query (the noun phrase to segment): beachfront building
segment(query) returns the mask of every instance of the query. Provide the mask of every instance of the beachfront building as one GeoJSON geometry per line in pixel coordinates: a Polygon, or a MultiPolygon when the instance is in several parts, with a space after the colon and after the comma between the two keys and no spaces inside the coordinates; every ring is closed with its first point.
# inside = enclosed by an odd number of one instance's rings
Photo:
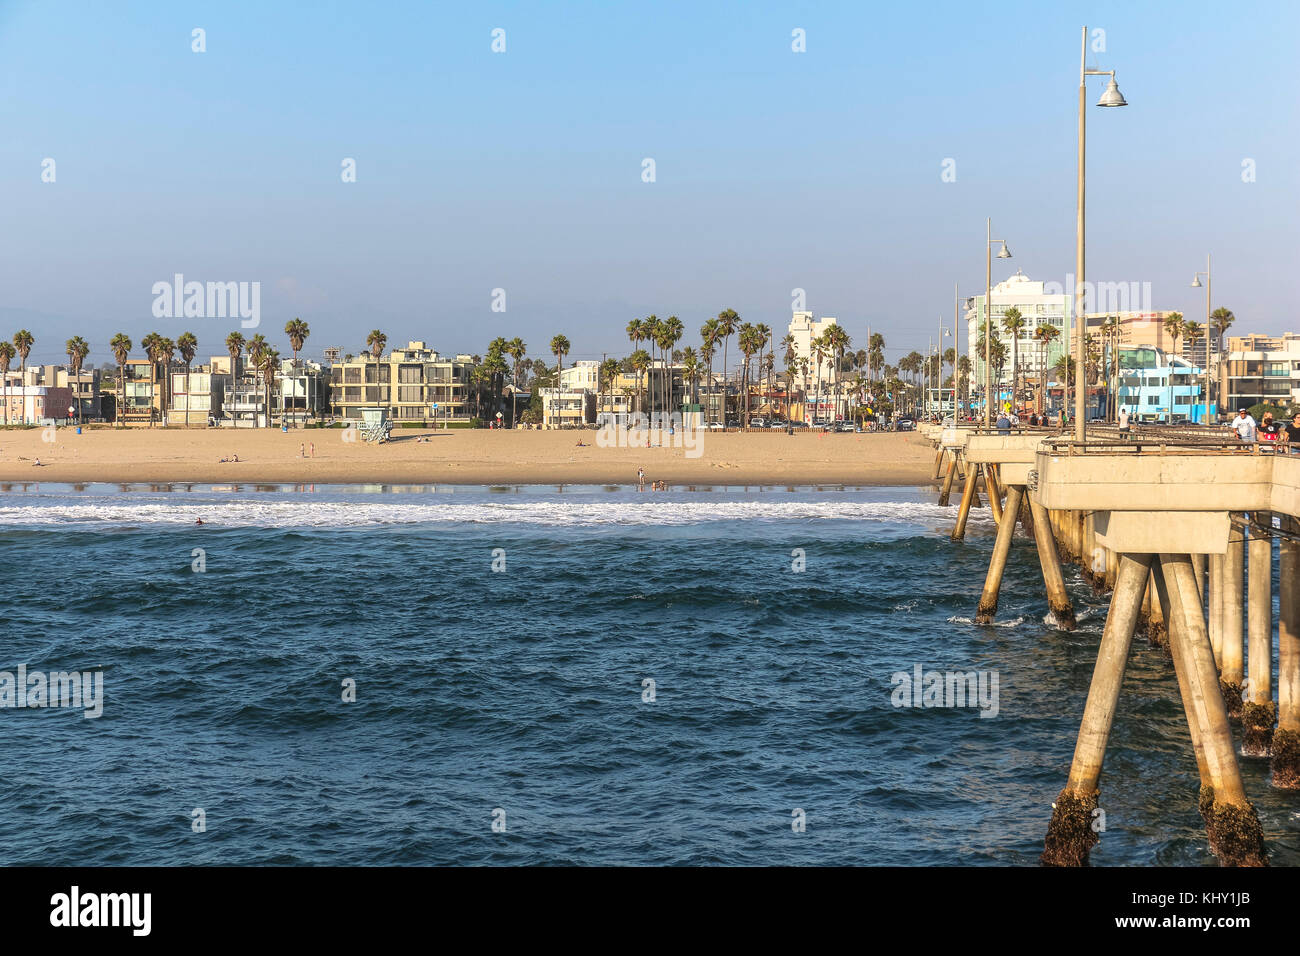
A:
{"type": "Polygon", "coordinates": [[[291,427],[300,426],[323,417],[329,409],[330,373],[317,362],[300,358],[295,366],[293,358],[282,360],[275,377],[271,394],[271,412],[273,420],[286,422],[291,427]]]}
{"type": "Polygon", "coordinates": [[[147,424],[162,420],[162,382],[158,375],[158,366],[149,359],[128,359],[122,369],[123,380],[117,392],[119,404],[116,417],[118,421],[127,424],[147,424]]]}
{"type": "Polygon", "coordinates": [[[1203,399],[1203,370],[1183,358],[1152,347],[1124,348],[1118,349],[1119,375],[1115,380],[1115,410],[1126,407],[1135,422],[1202,422],[1206,420],[1203,399]]]}
{"type": "Polygon", "coordinates": [[[1220,404],[1225,413],[1262,403],[1289,409],[1300,404],[1300,335],[1289,333],[1279,337],[1249,336],[1231,337],[1230,344],[1266,344],[1280,347],[1265,349],[1230,349],[1223,355],[1219,367],[1219,386],[1220,404]]]}
{"type": "Polygon", "coordinates": [[[71,416],[74,420],[91,421],[102,418],[103,410],[100,397],[102,372],[98,369],[86,367],[74,375],[66,365],[32,365],[24,369],[10,370],[5,376],[5,382],[11,389],[19,387],[42,387],[68,390],[72,393],[71,416]]]}
{"type": "Polygon", "coordinates": [[[580,359],[558,373],[555,386],[539,389],[542,407],[542,428],[547,429],[581,427],[596,421],[597,399],[600,386],[599,373],[600,362],[580,359]]]}
{"type": "Polygon", "coordinates": [[[230,356],[213,356],[208,365],[194,367],[187,373],[183,370],[172,372],[168,399],[167,425],[204,426],[217,423],[224,415],[224,404],[227,394],[231,389],[233,378],[230,373],[230,356]]]}
{"type": "Polygon", "coordinates": [[[470,420],[469,390],[473,361],[470,355],[458,354],[454,358],[442,356],[419,341],[410,341],[405,348],[394,349],[376,361],[370,355],[363,355],[354,360],[334,364],[329,370],[329,402],[334,414],[349,422],[360,422],[362,407],[384,407],[394,421],[425,424],[433,422],[464,423],[470,420]]]}
{"type": "Polygon", "coordinates": [[[42,385],[8,385],[0,395],[0,422],[35,425],[44,423],[51,419],[61,423],[69,420],[69,410],[75,416],[74,391],[67,387],[54,387],[42,385]]]}
{"type": "MultiPolygon", "coordinates": [[[[988,317],[991,322],[994,342],[1003,342],[1006,350],[1005,362],[999,367],[996,363],[992,373],[992,385],[997,394],[996,407],[1010,401],[1013,378],[1013,351],[1023,392],[1019,399],[1026,401],[1033,397],[1029,387],[1051,378],[1051,370],[1066,351],[1071,305],[1069,295],[1046,290],[1046,282],[1033,280],[1018,270],[1015,274],[991,287],[991,305],[988,317]],[[1004,316],[1013,307],[1019,311],[1024,321],[1013,350],[1011,336],[1003,326],[1004,316]],[[1044,325],[1054,326],[1058,333],[1044,349],[1036,336],[1038,328],[1044,325]]],[[[966,298],[967,333],[962,342],[963,349],[972,358],[971,394],[982,393],[985,378],[984,350],[977,347],[985,328],[986,310],[984,293],[966,298]]]]}

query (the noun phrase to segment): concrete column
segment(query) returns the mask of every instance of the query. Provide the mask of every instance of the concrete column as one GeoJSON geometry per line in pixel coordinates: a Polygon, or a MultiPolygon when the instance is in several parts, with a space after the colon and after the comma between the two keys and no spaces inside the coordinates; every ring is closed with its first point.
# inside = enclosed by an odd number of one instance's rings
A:
{"type": "Polygon", "coordinates": [[[1240,717],[1242,708],[1243,654],[1243,596],[1245,553],[1245,541],[1243,532],[1235,526],[1230,526],[1228,545],[1223,567],[1224,587],[1222,596],[1221,651],[1221,689],[1229,716],[1235,718],[1240,717]]]}
{"type": "Polygon", "coordinates": [[[1210,846],[1222,865],[1268,865],[1262,831],[1254,808],[1246,798],[1226,709],[1218,682],[1218,676],[1200,605],[1196,598],[1191,563],[1187,556],[1163,554],[1161,560],[1169,592],[1171,618],[1177,618],[1177,624],[1171,627],[1171,636],[1186,667],[1187,684],[1199,723],[1210,785],[1202,787],[1198,803],[1206,823],[1210,846]]]}
{"type": "Polygon", "coordinates": [[[1253,756],[1267,756],[1270,752],[1275,714],[1272,698],[1271,671],[1272,629],[1272,541],[1270,535],[1252,526],[1248,546],[1248,671],[1247,696],[1243,706],[1243,753],[1253,756]]]}
{"type": "Polygon", "coordinates": [[[1151,643],[1168,651],[1170,647],[1166,619],[1156,579],[1158,571],[1153,567],[1148,584],[1148,594],[1150,598],[1150,604],[1148,610],[1148,621],[1147,636],[1151,643]]]}
{"type": "Polygon", "coordinates": [[[977,609],[976,624],[986,624],[991,623],[996,612],[1001,582],[1014,533],[1016,523],[1013,516],[1017,513],[1023,491],[1023,486],[1009,486],[1008,493],[1006,515],[1007,519],[1000,523],[985,583],[977,609]]]}
{"type": "Polygon", "coordinates": [[[1002,501],[1002,490],[999,479],[996,473],[996,466],[990,463],[984,467],[986,488],[990,501],[990,507],[995,521],[1000,528],[1004,512],[1002,501]]]}
{"type": "Polygon", "coordinates": [[[1081,565],[1084,571],[1084,578],[1092,584],[1094,591],[1100,593],[1104,579],[1105,564],[1104,559],[1096,543],[1094,517],[1092,512],[1083,513],[1081,521],[1082,531],[1081,565]]]}
{"type": "MultiPolygon", "coordinates": [[[[1278,634],[1278,724],[1272,747],[1272,783],[1275,788],[1300,789],[1300,542],[1283,536],[1280,542],[1280,612],[1278,634]]],[[[1283,527],[1294,534],[1298,529],[1296,520],[1286,519],[1283,527]]]]}
{"type": "Polygon", "coordinates": [[[1106,564],[1105,579],[1104,583],[1107,590],[1113,590],[1117,580],[1119,564],[1119,556],[1114,550],[1106,549],[1106,564]]]}
{"type": "Polygon", "coordinates": [[[1208,635],[1217,669],[1222,667],[1223,607],[1223,597],[1225,589],[1224,574],[1225,556],[1220,554],[1209,554],[1208,617],[1208,635]]]}
{"type": "Polygon", "coordinates": [[[942,474],[943,468],[943,462],[945,454],[945,450],[943,446],[939,444],[936,456],[934,474],[932,480],[938,480],[942,474]]]}
{"type": "Polygon", "coordinates": [[[1068,781],[1056,801],[1041,860],[1046,865],[1086,866],[1089,852],[1098,839],[1091,825],[1099,794],[1099,778],[1135,628],[1153,555],[1122,555],[1119,577],[1111,601],[1084,710],[1068,781]]]}
{"type": "Polygon", "coordinates": [[[965,535],[967,522],[973,499],[979,471],[979,466],[974,464],[968,464],[957,520],[951,535],[953,541],[963,540],[965,535]]]}
{"type": "Polygon", "coordinates": [[[1186,645],[1185,639],[1176,642],[1172,639],[1173,631],[1183,626],[1181,615],[1172,611],[1169,579],[1161,562],[1158,558],[1153,564],[1153,574],[1152,581],[1156,587],[1157,601],[1166,622],[1169,651],[1174,666],[1180,697],[1183,703],[1202,788],[1211,786],[1211,776],[1203,745],[1200,720],[1194,705],[1188,677],[1187,664],[1182,653],[1186,645]]]}
{"type": "Polygon", "coordinates": [[[1032,516],[1032,525],[1050,610],[1058,629],[1068,631],[1075,629],[1076,620],[1063,578],[1059,556],[1052,534],[1047,510],[1027,494],[1023,497],[1028,501],[1032,516]]]}
{"type": "Polygon", "coordinates": [[[1191,557],[1199,598],[1204,606],[1205,592],[1205,587],[1207,572],[1207,555],[1203,554],[1192,554],[1191,557]]]}
{"type": "Polygon", "coordinates": [[[947,507],[950,503],[950,496],[956,470],[956,461],[955,457],[949,461],[938,501],[939,506],[947,507]]]}

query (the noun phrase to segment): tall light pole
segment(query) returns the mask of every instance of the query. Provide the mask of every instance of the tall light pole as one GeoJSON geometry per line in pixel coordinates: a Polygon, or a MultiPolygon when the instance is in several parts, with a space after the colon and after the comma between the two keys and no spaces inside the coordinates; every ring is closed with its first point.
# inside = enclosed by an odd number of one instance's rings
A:
{"type": "Polygon", "coordinates": [[[1004,240],[991,238],[991,218],[986,220],[987,228],[986,257],[986,294],[984,302],[985,325],[985,375],[984,416],[986,429],[992,427],[991,408],[991,340],[992,336],[991,315],[991,245],[996,242],[1002,243],[1002,247],[997,257],[1003,259],[1012,257],[1004,240]]]}
{"type": "Polygon", "coordinates": [[[1082,29],[1080,82],[1078,92],[1077,218],[1076,223],[1076,270],[1074,300],[1074,309],[1077,340],[1075,344],[1075,440],[1082,443],[1085,439],[1086,380],[1085,373],[1085,346],[1086,324],[1083,309],[1083,298],[1085,267],[1085,208],[1086,78],[1091,75],[1106,75],[1111,79],[1097,105],[1103,107],[1120,107],[1128,105],[1117,87],[1114,71],[1087,70],[1086,63],[1088,30],[1086,26],[1082,29]]]}
{"type": "Polygon", "coordinates": [[[1206,279],[1205,285],[1206,293],[1205,355],[1205,361],[1203,370],[1205,413],[1205,425],[1210,423],[1208,407],[1209,403],[1209,373],[1211,322],[1211,291],[1212,287],[1211,270],[1211,256],[1207,252],[1207,268],[1203,273],[1198,271],[1195,275],[1191,287],[1196,288],[1201,287],[1200,276],[1204,275],[1206,279]]]}
{"type": "Polygon", "coordinates": [[[959,314],[959,284],[955,282],[954,287],[954,385],[953,389],[954,405],[954,427],[959,421],[958,412],[958,392],[960,381],[959,365],[961,356],[960,349],[959,314]]]}

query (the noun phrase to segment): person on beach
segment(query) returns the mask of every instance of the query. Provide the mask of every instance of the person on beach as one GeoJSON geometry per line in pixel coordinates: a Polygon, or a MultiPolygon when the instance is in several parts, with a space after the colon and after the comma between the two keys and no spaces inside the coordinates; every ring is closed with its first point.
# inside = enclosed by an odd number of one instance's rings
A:
{"type": "Polygon", "coordinates": [[[1119,431],[1127,433],[1130,429],[1129,421],[1130,415],[1126,407],[1121,407],[1118,416],[1118,425],[1119,431]]]}
{"type": "Polygon", "coordinates": [[[314,442],[311,442],[309,448],[310,446],[310,457],[314,459],[315,457],[314,442]]]}
{"type": "Polygon", "coordinates": [[[1257,424],[1246,408],[1240,408],[1238,417],[1232,421],[1232,426],[1241,442],[1255,443],[1257,424]]]}
{"type": "Polygon", "coordinates": [[[305,458],[305,444],[300,442],[300,446],[299,457],[301,458],[305,458]]]}

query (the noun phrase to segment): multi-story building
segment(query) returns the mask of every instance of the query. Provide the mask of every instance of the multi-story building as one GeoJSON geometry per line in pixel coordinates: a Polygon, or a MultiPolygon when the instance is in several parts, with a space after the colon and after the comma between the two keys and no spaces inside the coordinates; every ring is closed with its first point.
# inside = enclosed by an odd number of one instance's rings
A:
{"type": "Polygon", "coordinates": [[[69,367],[61,365],[32,365],[23,370],[10,370],[4,377],[9,387],[43,387],[69,390],[72,395],[72,417],[85,422],[101,419],[103,412],[100,398],[101,386],[101,373],[99,369],[85,368],[75,375],[69,367]]]}
{"type": "Polygon", "coordinates": [[[224,402],[232,387],[234,377],[229,373],[231,362],[229,355],[213,357],[207,365],[193,368],[188,372],[172,370],[168,401],[167,424],[172,425],[203,426],[220,421],[224,416],[224,402]]]}
{"type": "Polygon", "coordinates": [[[404,349],[394,349],[377,361],[364,355],[353,361],[334,364],[330,369],[329,401],[335,414],[347,421],[360,421],[362,407],[386,407],[391,417],[398,422],[464,422],[470,419],[469,396],[470,375],[474,366],[471,355],[460,354],[452,358],[442,356],[421,342],[411,341],[404,349]]]}
{"type": "MultiPolygon", "coordinates": [[[[1120,348],[1152,348],[1167,353],[1173,351],[1174,341],[1165,328],[1164,322],[1172,313],[1168,311],[1151,311],[1147,312],[1111,312],[1085,313],[1084,318],[1087,334],[1099,342],[1110,337],[1109,327],[1114,320],[1118,320],[1118,339],[1120,348]]],[[[1071,356],[1073,355],[1074,341],[1078,327],[1071,330],[1070,341],[1071,356]]],[[[1180,338],[1179,347],[1184,344],[1180,338]]]]}
{"type": "Polygon", "coordinates": [[[308,421],[323,417],[329,407],[330,373],[317,362],[299,358],[296,367],[292,359],[285,359],[276,373],[271,398],[271,410],[273,419],[278,419],[292,426],[304,424],[308,421]]]}
{"type": "Polygon", "coordinates": [[[117,421],[127,424],[148,424],[162,419],[162,382],[158,374],[158,366],[149,359],[128,359],[122,367],[122,379],[118,391],[117,421]]]}
{"type": "MultiPolygon", "coordinates": [[[[1262,350],[1228,350],[1219,364],[1219,382],[1220,406],[1227,412],[1261,403],[1285,407],[1300,405],[1300,335],[1288,334],[1273,340],[1268,344],[1279,344],[1282,348],[1262,350]]],[[[1265,337],[1244,336],[1232,338],[1233,343],[1254,342],[1265,337]]]]}
{"type": "Polygon", "coordinates": [[[1288,351],[1296,347],[1290,343],[1300,342],[1300,333],[1286,332],[1279,336],[1273,336],[1256,333],[1249,334],[1242,336],[1226,336],[1226,349],[1230,352],[1246,352],[1257,351],[1261,352],[1288,351]]]}
{"type": "Polygon", "coordinates": [[[1183,358],[1149,346],[1134,348],[1121,347],[1118,351],[1119,375],[1116,381],[1116,406],[1126,408],[1134,420],[1144,422],[1206,422],[1203,400],[1203,370],[1183,358]]]}
{"type": "MultiPolygon", "coordinates": [[[[994,339],[1006,345],[1006,359],[999,379],[997,367],[993,371],[993,387],[999,393],[998,405],[1010,400],[1010,388],[1016,371],[1012,365],[1014,351],[1020,382],[1037,381],[1050,376],[1050,371],[1068,346],[1067,329],[1070,317],[1070,295],[1046,292],[1044,282],[1033,280],[1019,271],[990,289],[991,305],[989,317],[994,339]],[[1011,337],[1002,324],[1005,315],[1013,307],[1019,311],[1024,321],[1013,351],[1011,337]],[[1043,325],[1055,327],[1058,333],[1044,351],[1036,337],[1037,329],[1043,325]]],[[[972,359],[971,384],[972,393],[981,390],[985,379],[983,350],[977,347],[985,328],[985,296],[981,294],[966,298],[967,337],[962,344],[972,359]]]]}
{"type": "Polygon", "coordinates": [[[807,358],[811,366],[815,368],[816,362],[811,343],[813,339],[821,336],[831,327],[837,324],[836,318],[830,317],[814,320],[812,311],[795,311],[788,327],[788,334],[793,337],[793,349],[797,360],[807,358]]]}
{"type": "Polygon", "coordinates": [[[40,385],[6,384],[0,391],[0,422],[11,424],[40,424],[51,419],[60,422],[68,420],[70,411],[75,415],[74,393],[71,388],[40,385]]]}

